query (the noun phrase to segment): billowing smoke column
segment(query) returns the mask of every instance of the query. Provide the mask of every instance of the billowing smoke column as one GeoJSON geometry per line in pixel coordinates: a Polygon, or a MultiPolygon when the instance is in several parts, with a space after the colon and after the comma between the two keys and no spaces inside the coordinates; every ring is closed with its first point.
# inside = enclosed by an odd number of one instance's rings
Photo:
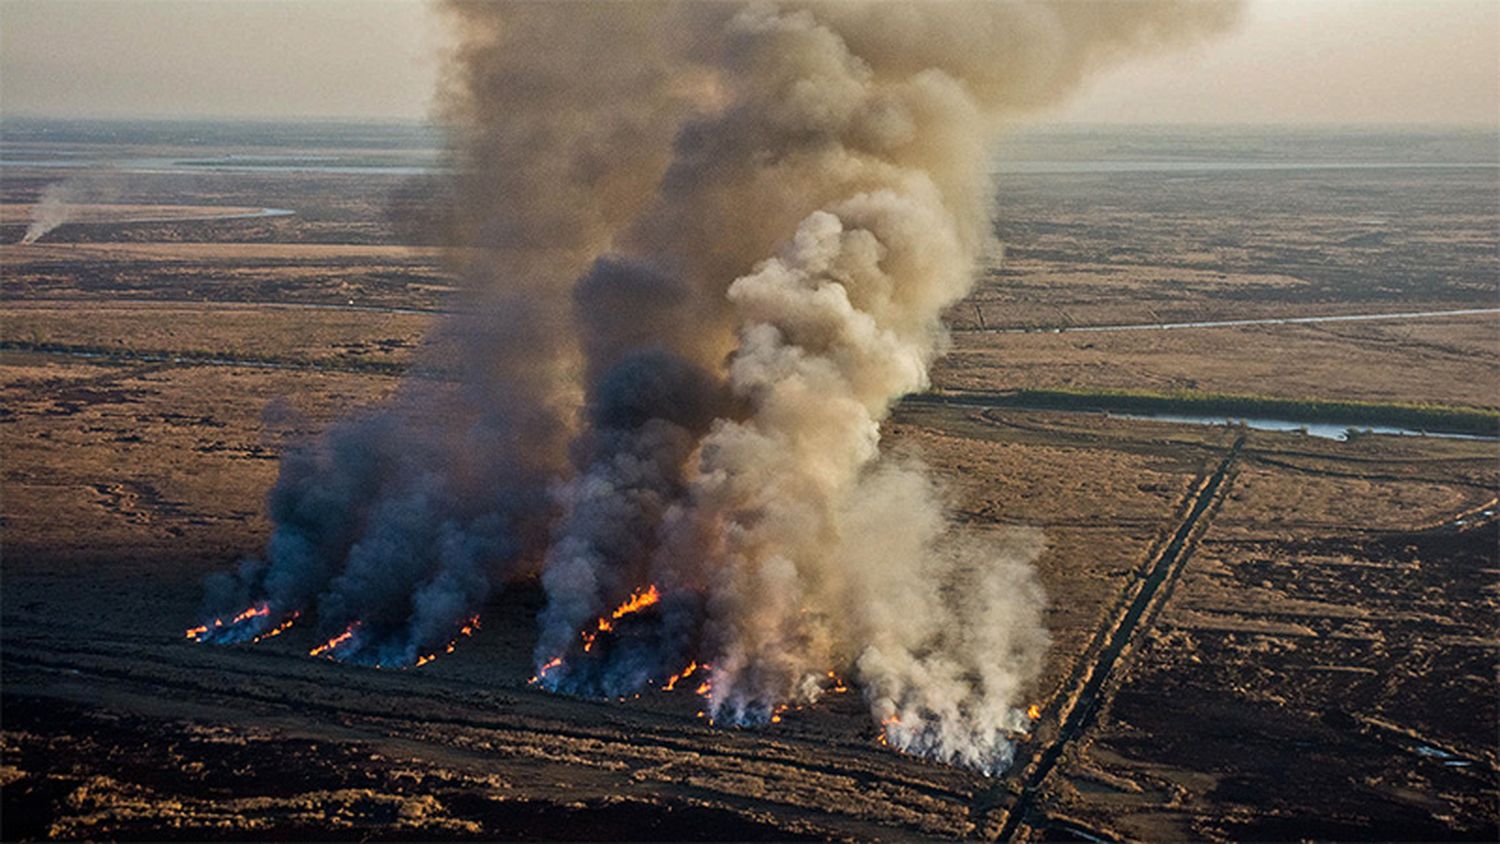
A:
{"type": "Polygon", "coordinates": [[[683,105],[667,89],[671,80],[646,54],[579,63],[613,38],[640,44],[649,23],[622,7],[520,6],[502,31],[491,7],[459,4],[452,11],[465,35],[455,59],[461,83],[444,104],[453,138],[453,263],[466,284],[466,301],[430,342],[421,369],[449,375],[444,381],[410,378],[391,401],[344,421],[318,441],[290,452],[268,502],[275,529],[264,554],[207,583],[202,623],[188,632],[192,639],[223,643],[254,640],[314,612],[321,640],[318,655],[375,665],[408,666],[446,648],[495,587],[516,571],[540,564],[557,513],[551,486],[568,473],[568,449],[577,422],[579,346],[572,325],[571,288],[649,195],[670,155],[671,133],[683,105]]]}
{"type": "Polygon", "coordinates": [[[927,368],[945,346],[940,314],[968,291],[976,259],[988,244],[986,141],[1005,119],[1063,96],[1099,64],[1226,26],[1233,7],[1203,2],[611,3],[453,4],[462,37],[447,114],[455,126],[455,238],[473,302],[436,342],[457,385],[412,381],[392,403],[349,422],[286,460],[270,506],[277,526],[265,558],[211,584],[207,621],[191,635],[213,641],[253,639],[314,611],[329,657],[406,666],[452,644],[505,576],[538,565],[547,600],[535,653],[538,685],[575,695],[626,696],[692,679],[715,722],[756,725],[856,680],[888,745],[992,773],[1010,763],[1010,737],[1029,723],[1018,705],[1047,645],[1032,562],[1041,538],[1021,531],[984,542],[949,525],[937,490],[918,464],[881,457],[879,427],[899,397],[927,386],[927,368]]]}

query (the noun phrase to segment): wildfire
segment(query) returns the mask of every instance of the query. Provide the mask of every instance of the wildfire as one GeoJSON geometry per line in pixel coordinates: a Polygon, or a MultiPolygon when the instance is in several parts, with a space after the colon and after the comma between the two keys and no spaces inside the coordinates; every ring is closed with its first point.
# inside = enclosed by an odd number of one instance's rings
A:
{"type": "Polygon", "coordinates": [[[1041,709],[1037,704],[1033,704],[1027,707],[1027,716],[1030,720],[1035,721],[1039,720],[1041,717],[1041,709]]]}
{"type": "Polygon", "coordinates": [[[270,611],[269,606],[264,603],[259,606],[248,608],[233,618],[230,624],[237,624],[255,617],[261,617],[269,615],[270,611]]]}
{"type": "Polygon", "coordinates": [[[279,635],[291,628],[299,617],[301,613],[294,613],[272,629],[253,638],[251,643],[256,643],[279,635]]]}
{"type": "Polygon", "coordinates": [[[345,631],[322,644],[310,650],[308,655],[315,656],[320,656],[338,647],[353,638],[355,632],[361,624],[357,621],[349,625],[345,631]]]}
{"type": "MultiPolygon", "coordinates": [[[[447,643],[443,651],[444,655],[454,653],[459,639],[472,636],[480,627],[480,619],[478,615],[474,615],[460,628],[459,635],[447,643]]],[[[431,653],[418,658],[414,667],[420,667],[437,659],[439,653],[431,653]]]]}
{"type": "Polygon", "coordinates": [[[656,586],[652,584],[643,592],[636,592],[623,604],[613,612],[610,619],[618,619],[658,603],[662,599],[656,586]]]}
{"type": "Polygon", "coordinates": [[[661,598],[659,589],[653,584],[643,591],[636,591],[607,617],[598,617],[593,630],[580,631],[580,637],[583,652],[587,653],[591,652],[600,634],[613,631],[615,627],[614,622],[628,615],[638,612],[659,602],[661,598]]]}
{"type": "Polygon", "coordinates": [[[826,674],[831,683],[828,691],[839,694],[848,692],[848,687],[835,671],[829,670],[826,674]]]}
{"type": "Polygon", "coordinates": [[[211,625],[203,625],[190,628],[185,631],[185,638],[201,641],[211,629],[218,629],[239,624],[253,618],[268,616],[271,611],[267,604],[263,603],[247,608],[227,621],[221,617],[213,620],[211,625]]]}
{"type": "MultiPolygon", "coordinates": [[[[674,690],[678,682],[689,677],[699,669],[700,667],[696,661],[691,661],[689,665],[680,672],[669,677],[663,687],[665,691],[670,691],[674,690]]],[[[707,668],[707,666],[702,667],[707,668]]]]}
{"type": "Polygon", "coordinates": [[[538,674],[530,678],[529,683],[534,685],[551,670],[563,664],[563,657],[555,657],[546,663],[539,669],[538,674]]]}
{"type": "Polygon", "coordinates": [[[898,715],[891,715],[881,720],[880,724],[881,730],[877,737],[878,743],[884,746],[889,746],[888,733],[890,727],[901,723],[898,715]]]}

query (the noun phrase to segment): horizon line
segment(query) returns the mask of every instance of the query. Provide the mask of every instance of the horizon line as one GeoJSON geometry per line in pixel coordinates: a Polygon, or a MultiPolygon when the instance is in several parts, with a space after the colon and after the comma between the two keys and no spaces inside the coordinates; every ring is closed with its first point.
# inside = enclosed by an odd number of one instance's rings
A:
{"type": "MultiPolygon", "coordinates": [[[[319,124],[384,125],[441,128],[446,124],[437,119],[407,116],[297,115],[72,115],[29,113],[6,113],[0,109],[0,134],[4,131],[4,123],[11,121],[34,122],[197,124],[319,124]]],[[[1036,129],[1057,128],[1103,128],[1107,129],[1146,128],[1204,128],[1411,129],[1432,129],[1485,131],[1500,134],[1500,115],[1494,123],[1434,121],[1219,121],[1173,120],[1154,122],[1141,121],[1016,119],[1001,121],[1008,128],[1036,129]]]]}

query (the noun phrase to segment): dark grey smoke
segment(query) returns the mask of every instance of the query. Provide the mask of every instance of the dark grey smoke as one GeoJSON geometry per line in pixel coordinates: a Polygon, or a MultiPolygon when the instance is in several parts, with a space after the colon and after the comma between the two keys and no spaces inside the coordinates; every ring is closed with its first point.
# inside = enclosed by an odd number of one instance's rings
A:
{"type": "Polygon", "coordinates": [[[267,503],[275,527],[263,559],[246,560],[235,574],[211,576],[206,589],[205,618],[225,618],[264,602],[273,612],[211,633],[210,640],[232,642],[256,637],[291,614],[316,609],[317,628],[328,639],[358,620],[359,634],[336,652],[340,658],[367,664],[405,666],[449,642],[456,627],[473,615],[526,551],[539,554],[553,507],[546,490],[555,468],[536,464],[523,445],[536,439],[526,429],[549,424],[532,416],[534,408],[494,402],[480,414],[477,399],[446,394],[454,388],[414,381],[394,404],[342,421],[316,442],[289,451],[267,503]],[[447,420],[440,430],[434,420],[447,420]]]}
{"type": "MultiPolygon", "coordinates": [[[[731,403],[723,379],[679,355],[696,330],[691,288],[644,264],[604,257],[578,282],[573,296],[586,366],[585,425],[574,447],[575,476],[559,490],[564,513],[542,575],[549,602],[540,619],[541,630],[536,650],[538,666],[572,649],[582,630],[650,579],[649,566],[658,544],[657,527],[688,490],[684,472],[690,456],[710,424],[727,413],[731,403]]],[[[634,694],[660,674],[665,660],[681,657],[666,641],[641,642],[622,629],[589,658],[577,657],[541,676],[546,687],[580,694],[634,694]]],[[[632,623],[628,627],[654,640],[662,631],[632,623]]]]}
{"type": "Polygon", "coordinates": [[[1014,735],[1028,728],[1024,699],[1047,643],[1033,561],[1043,540],[1027,530],[981,540],[948,521],[943,500],[920,465],[881,456],[881,425],[900,396],[921,389],[947,338],[939,316],[967,293],[990,240],[987,140],[1011,118],[1070,93],[1096,67],[1225,28],[1233,3],[958,0],[951,2],[645,2],[450,4],[459,37],[444,113],[454,128],[453,265],[466,281],[467,315],[444,324],[424,365],[452,379],[409,381],[394,400],[342,424],[285,460],[270,505],[276,529],[261,560],[210,582],[203,639],[241,641],[305,613],[332,644],[318,653],[368,664],[406,666],[445,646],[509,575],[539,568],[546,597],[535,654],[538,684],[572,694],[619,697],[670,684],[695,664],[707,714],[720,723],[761,724],[831,691],[839,675],[857,682],[886,743],[991,773],[1008,765],[1014,735]]]}

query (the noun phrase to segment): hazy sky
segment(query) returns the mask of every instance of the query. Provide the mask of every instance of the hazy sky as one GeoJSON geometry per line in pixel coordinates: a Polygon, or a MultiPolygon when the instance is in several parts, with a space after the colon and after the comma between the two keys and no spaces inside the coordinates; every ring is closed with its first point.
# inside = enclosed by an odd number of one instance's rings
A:
{"type": "MultiPolygon", "coordinates": [[[[439,70],[443,28],[433,11],[422,0],[0,0],[0,114],[68,116],[424,117],[439,70]]],[[[1239,30],[1209,45],[1139,63],[1097,80],[1087,91],[1046,118],[1074,122],[1282,122],[1477,123],[1500,125],[1500,0],[1250,0],[1239,30]]]]}

